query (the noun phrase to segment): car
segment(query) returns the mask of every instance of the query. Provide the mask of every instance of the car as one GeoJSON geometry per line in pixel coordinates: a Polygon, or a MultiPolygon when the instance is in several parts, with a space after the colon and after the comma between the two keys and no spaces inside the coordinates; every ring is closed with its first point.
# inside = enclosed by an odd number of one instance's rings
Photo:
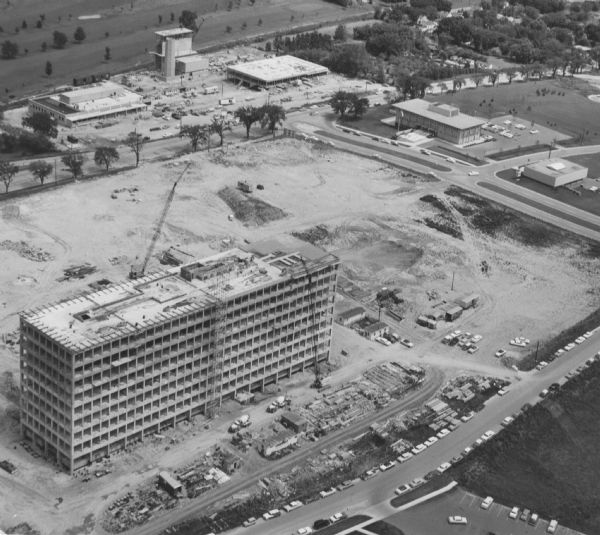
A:
{"type": "Polygon", "coordinates": [[[491,439],[496,433],[490,429],[483,434],[481,438],[485,441],[487,441],[491,439]]]}
{"type": "Polygon", "coordinates": [[[505,427],[511,424],[514,420],[515,419],[511,416],[508,416],[504,418],[501,424],[501,425],[505,427]]]}
{"type": "Polygon", "coordinates": [[[468,174],[468,176],[478,176],[479,174],[479,172],[477,171],[469,171],[468,174]]]}
{"type": "Polygon", "coordinates": [[[283,507],[286,512],[289,512],[296,509],[301,507],[304,505],[302,501],[297,500],[291,502],[283,507]]]}
{"type": "Polygon", "coordinates": [[[463,451],[463,455],[467,456],[468,455],[473,451],[473,448],[469,446],[467,446],[463,451]]]}
{"type": "Polygon", "coordinates": [[[482,438],[478,438],[472,445],[473,448],[476,448],[480,446],[484,443],[484,440],[482,438]]]}
{"type": "Polygon", "coordinates": [[[497,352],[496,350],[495,356],[498,358],[500,358],[506,355],[506,350],[501,348],[497,352]]]}
{"type": "Polygon", "coordinates": [[[539,396],[543,398],[547,396],[549,392],[548,389],[544,389],[540,392],[539,396]]]}
{"type": "Polygon", "coordinates": [[[243,524],[244,527],[248,527],[253,525],[256,524],[257,520],[255,517],[250,517],[250,518],[244,521],[243,524]]]}
{"type": "Polygon", "coordinates": [[[419,487],[425,483],[426,482],[425,479],[421,478],[414,478],[409,484],[412,489],[419,487]]]}
{"type": "Polygon", "coordinates": [[[426,155],[430,155],[431,153],[428,149],[422,148],[420,150],[421,153],[426,155]]]}
{"type": "Polygon", "coordinates": [[[559,357],[564,353],[565,353],[565,350],[561,348],[562,349],[558,349],[554,354],[554,357],[558,358],[559,357]]]}
{"type": "Polygon", "coordinates": [[[452,465],[448,462],[443,462],[437,469],[437,470],[439,473],[443,473],[449,469],[450,469],[452,465]]]}
{"type": "Polygon", "coordinates": [[[408,348],[413,348],[414,346],[414,345],[409,339],[405,338],[401,338],[400,341],[401,344],[408,348]]]}
{"type": "Polygon", "coordinates": [[[536,365],[536,370],[540,371],[548,365],[548,362],[544,361],[542,361],[536,365]]]}
{"type": "Polygon", "coordinates": [[[345,513],[341,512],[338,512],[331,516],[329,519],[331,523],[334,523],[341,520],[346,516],[345,513]]]}
{"type": "Polygon", "coordinates": [[[268,520],[279,516],[281,515],[281,511],[278,509],[274,509],[267,512],[262,515],[264,520],[268,520]]]}
{"type": "Polygon", "coordinates": [[[564,348],[564,350],[568,352],[569,351],[573,349],[576,345],[577,344],[572,343],[568,343],[564,348]]]}
{"type": "Polygon", "coordinates": [[[390,344],[392,343],[388,340],[382,337],[376,337],[375,340],[383,345],[388,346],[392,345],[390,344]]]}
{"type": "Polygon", "coordinates": [[[509,343],[514,346],[521,347],[526,347],[527,344],[523,341],[520,340],[522,339],[511,339],[509,343]]]}
{"type": "Polygon", "coordinates": [[[475,345],[470,346],[467,351],[469,354],[473,354],[479,350],[479,347],[475,345]]]}
{"type": "Polygon", "coordinates": [[[450,432],[449,430],[444,428],[445,429],[442,429],[436,434],[437,438],[441,439],[445,437],[450,434],[450,432]]]}
{"type": "Polygon", "coordinates": [[[385,463],[380,465],[379,468],[382,472],[385,471],[386,471],[394,467],[396,463],[394,460],[390,460],[387,464],[385,463]]]}
{"type": "Polygon", "coordinates": [[[536,526],[539,520],[539,515],[536,513],[532,513],[528,520],[528,524],[533,525],[531,526],[536,526]]]}
{"type": "Polygon", "coordinates": [[[487,496],[481,503],[480,507],[485,510],[489,509],[492,504],[494,501],[493,497],[489,496],[487,496]]]}
{"type": "Polygon", "coordinates": [[[460,516],[455,516],[457,515],[453,516],[449,516],[448,519],[448,523],[451,524],[465,525],[469,523],[466,517],[460,516]]]}
{"type": "Polygon", "coordinates": [[[474,414],[475,413],[471,411],[471,412],[466,415],[465,415],[461,417],[461,421],[466,423],[467,422],[473,418],[474,414]]]}
{"type": "Polygon", "coordinates": [[[330,489],[321,491],[319,493],[322,498],[328,497],[336,492],[336,489],[332,487],[330,489]]]}
{"type": "Polygon", "coordinates": [[[535,129],[533,129],[529,131],[529,133],[534,135],[539,133],[539,130],[535,129]]]}
{"type": "Polygon", "coordinates": [[[314,530],[318,530],[328,526],[332,523],[329,519],[317,519],[313,524],[313,528],[314,530]]]}
{"type": "Polygon", "coordinates": [[[412,490],[409,484],[404,484],[399,487],[395,489],[395,493],[400,496],[411,490],[412,490]]]}
{"type": "Polygon", "coordinates": [[[361,479],[366,480],[370,479],[376,476],[378,472],[378,470],[374,469],[370,469],[361,476],[361,479]]]}
{"type": "Polygon", "coordinates": [[[593,332],[589,331],[588,331],[586,332],[582,335],[582,336],[587,339],[591,337],[592,335],[593,337],[593,332]]]}
{"type": "Polygon", "coordinates": [[[551,392],[555,392],[559,390],[560,388],[560,384],[558,383],[552,383],[548,388],[549,391],[551,392]]]}
{"type": "Polygon", "coordinates": [[[308,527],[299,528],[297,532],[298,534],[299,535],[308,535],[313,533],[314,531],[312,527],[306,526],[308,527]]]}
{"type": "Polygon", "coordinates": [[[336,487],[338,491],[342,491],[354,485],[354,481],[352,480],[346,480],[341,483],[336,486],[338,487],[336,487]]]}
{"type": "Polygon", "coordinates": [[[429,447],[436,443],[439,439],[437,437],[433,436],[430,436],[424,443],[425,445],[429,447]]]}
{"type": "Polygon", "coordinates": [[[264,185],[260,184],[257,184],[256,189],[259,190],[264,190],[264,185]]]}
{"type": "Polygon", "coordinates": [[[456,163],[456,159],[450,156],[446,156],[445,159],[447,161],[451,163],[456,163]]]}
{"type": "Polygon", "coordinates": [[[581,344],[586,341],[586,338],[582,336],[581,336],[577,338],[576,338],[575,342],[577,343],[575,344],[581,344]]]}
{"type": "Polygon", "coordinates": [[[515,506],[515,507],[512,508],[508,515],[510,519],[517,519],[519,512],[519,508],[515,506]]]}
{"type": "Polygon", "coordinates": [[[505,388],[500,388],[497,393],[499,396],[503,396],[509,391],[505,388]]]}
{"type": "Polygon", "coordinates": [[[398,456],[397,459],[398,462],[401,463],[405,462],[414,456],[412,452],[407,451],[398,456]]]}
{"type": "Polygon", "coordinates": [[[424,451],[427,447],[427,445],[425,444],[417,444],[411,451],[412,455],[416,455],[424,451]]]}
{"type": "Polygon", "coordinates": [[[458,464],[463,459],[463,455],[461,454],[454,456],[450,461],[451,464],[454,465],[458,464]]]}
{"type": "Polygon", "coordinates": [[[554,534],[558,526],[558,522],[555,520],[551,520],[547,528],[547,533],[554,534]]]}
{"type": "Polygon", "coordinates": [[[521,513],[520,517],[519,517],[521,521],[528,521],[530,513],[529,509],[524,509],[521,513]]]}

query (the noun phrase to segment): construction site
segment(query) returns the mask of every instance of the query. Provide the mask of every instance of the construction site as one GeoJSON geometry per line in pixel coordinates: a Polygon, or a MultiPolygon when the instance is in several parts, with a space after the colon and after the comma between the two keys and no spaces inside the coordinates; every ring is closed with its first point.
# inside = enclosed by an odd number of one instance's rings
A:
{"type": "MultiPolygon", "coordinates": [[[[145,162],[122,173],[4,202],[0,208],[4,228],[0,259],[5,267],[0,276],[0,375],[0,459],[16,469],[10,474],[1,470],[0,530],[26,522],[41,533],[61,535],[71,530],[124,529],[174,511],[236,481],[253,478],[283,457],[305,451],[318,472],[323,466],[353,465],[351,470],[322,471],[322,479],[280,476],[290,484],[277,500],[305,499],[389,459],[374,434],[386,435],[398,452],[435,433],[429,424],[451,425],[516,376],[511,367],[528,349],[513,345],[508,363],[493,355],[517,336],[539,341],[598,307],[600,297],[594,276],[600,266],[590,244],[555,230],[543,246],[526,244],[515,229],[531,229],[532,221],[520,214],[490,234],[480,221],[495,208],[430,177],[408,176],[383,162],[292,138],[230,146],[227,151],[199,152],[165,162],[145,162]],[[336,316],[359,306],[403,340],[383,344],[332,320],[336,316]],[[349,447],[320,454],[319,440],[378,415],[384,415],[382,425],[349,447]],[[424,385],[439,385],[432,396],[438,400],[421,415],[398,410],[404,396],[424,385]],[[242,335],[226,334],[246,316],[259,314],[241,302],[260,289],[251,306],[274,309],[254,326],[237,326],[260,339],[241,350],[242,335]],[[418,317],[440,308],[446,314],[473,293],[479,296],[477,303],[431,329],[417,323],[418,317]],[[480,335],[477,354],[459,351],[439,342],[455,329],[480,335]],[[59,377],[73,377],[73,405],[57,405],[35,386],[52,380],[55,393],[68,387],[59,377]],[[461,239],[426,224],[443,211],[461,231],[461,239]],[[60,431],[68,416],[80,426],[70,438],[60,431]],[[232,423],[247,413],[252,424],[229,434],[232,423]],[[198,355],[187,355],[186,343],[200,336],[198,355]],[[266,409],[282,396],[292,402],[270,413],[266,409]],[[61,359],[72,353],[77,365],[67,372],[61,359]],[[292,289],[300,293],[289,302],[277,296],[292,289]],[[420,199],[428,194],[439,198],[442,208],[420,199]],[[264,187],[240,192],[239,181],[264,187]],[[225,200],[220,192],[229,187],[240,193],[225,200]],[[145,353],[164,352],[155,365],[145,353]],[[52,358],[54,374],[40,376],[52,358]],[[204,359],[222,350],[223,359],[204,359]],[[155,412],[151,406],[166,397],[155,412]]],[[[261,492],[235,497],[236,522],[268,511],[261,492]]]]}

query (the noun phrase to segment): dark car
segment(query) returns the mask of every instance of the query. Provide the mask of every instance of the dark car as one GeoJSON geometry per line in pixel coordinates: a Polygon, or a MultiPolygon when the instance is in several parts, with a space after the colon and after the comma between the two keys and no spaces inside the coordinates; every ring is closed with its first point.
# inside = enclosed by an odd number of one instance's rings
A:
{"type": "Polygon", "coordinates": [[[332,523],[329,519],[317,519],[313,524],[313,529],[318,530],[328,526],[332,523]]]}
{"type": "Polygon", "coordinates": [[[257,184],[256,188],[258,189],[256,190],[264,190],[264,186],[261,184],[257,184]]]}
{"type": "Polygon", "coordinates": [[[528,509],[524,509],[521,514],[520,516],[520,520],[527,522],[529,519],[530,514],[530,510],[528,509]]]}

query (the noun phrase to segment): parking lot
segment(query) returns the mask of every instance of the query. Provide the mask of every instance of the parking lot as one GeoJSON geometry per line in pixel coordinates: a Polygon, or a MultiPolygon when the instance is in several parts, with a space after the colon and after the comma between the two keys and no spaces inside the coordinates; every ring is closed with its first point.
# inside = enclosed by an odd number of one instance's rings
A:
{"type": "MultiPolygon", "coordinates": [[[[511,507],[494,502],[488,510],[481,509],[481,503],[483,498],[458,488],[456,490],[411,509],[392,515],[385,520],[401,529],[407,535],[451,535],[476,534],[489,535],[487,533],[519,535],[545,534],[549,523],[549,519],[540,519],[535,527],[522,520],[508,518],[511,507]],[[449,525],[448,516],[462,516],[467,518],[468,525],[449,525]]],[[[555,532],[556,535],[580,535],[577,531],[559,525],[555,532]]]]}

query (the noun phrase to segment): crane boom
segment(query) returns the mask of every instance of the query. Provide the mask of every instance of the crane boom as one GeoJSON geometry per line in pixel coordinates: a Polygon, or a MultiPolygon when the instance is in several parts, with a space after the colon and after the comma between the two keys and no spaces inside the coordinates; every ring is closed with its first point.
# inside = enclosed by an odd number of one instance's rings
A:
{"type": "Polygon", "coordinates": [[[144,276],[147,266],[152,255],[160,234],[174,196],[176,188],[179,182],[183,177],[190,165],[190,163],[188,163],[173,184],[171,189],[168,195],[159,218],[155,227],[155,230],[144,259],[140,265],[131,267],[129,278],[134,279],[144,276]]]}

